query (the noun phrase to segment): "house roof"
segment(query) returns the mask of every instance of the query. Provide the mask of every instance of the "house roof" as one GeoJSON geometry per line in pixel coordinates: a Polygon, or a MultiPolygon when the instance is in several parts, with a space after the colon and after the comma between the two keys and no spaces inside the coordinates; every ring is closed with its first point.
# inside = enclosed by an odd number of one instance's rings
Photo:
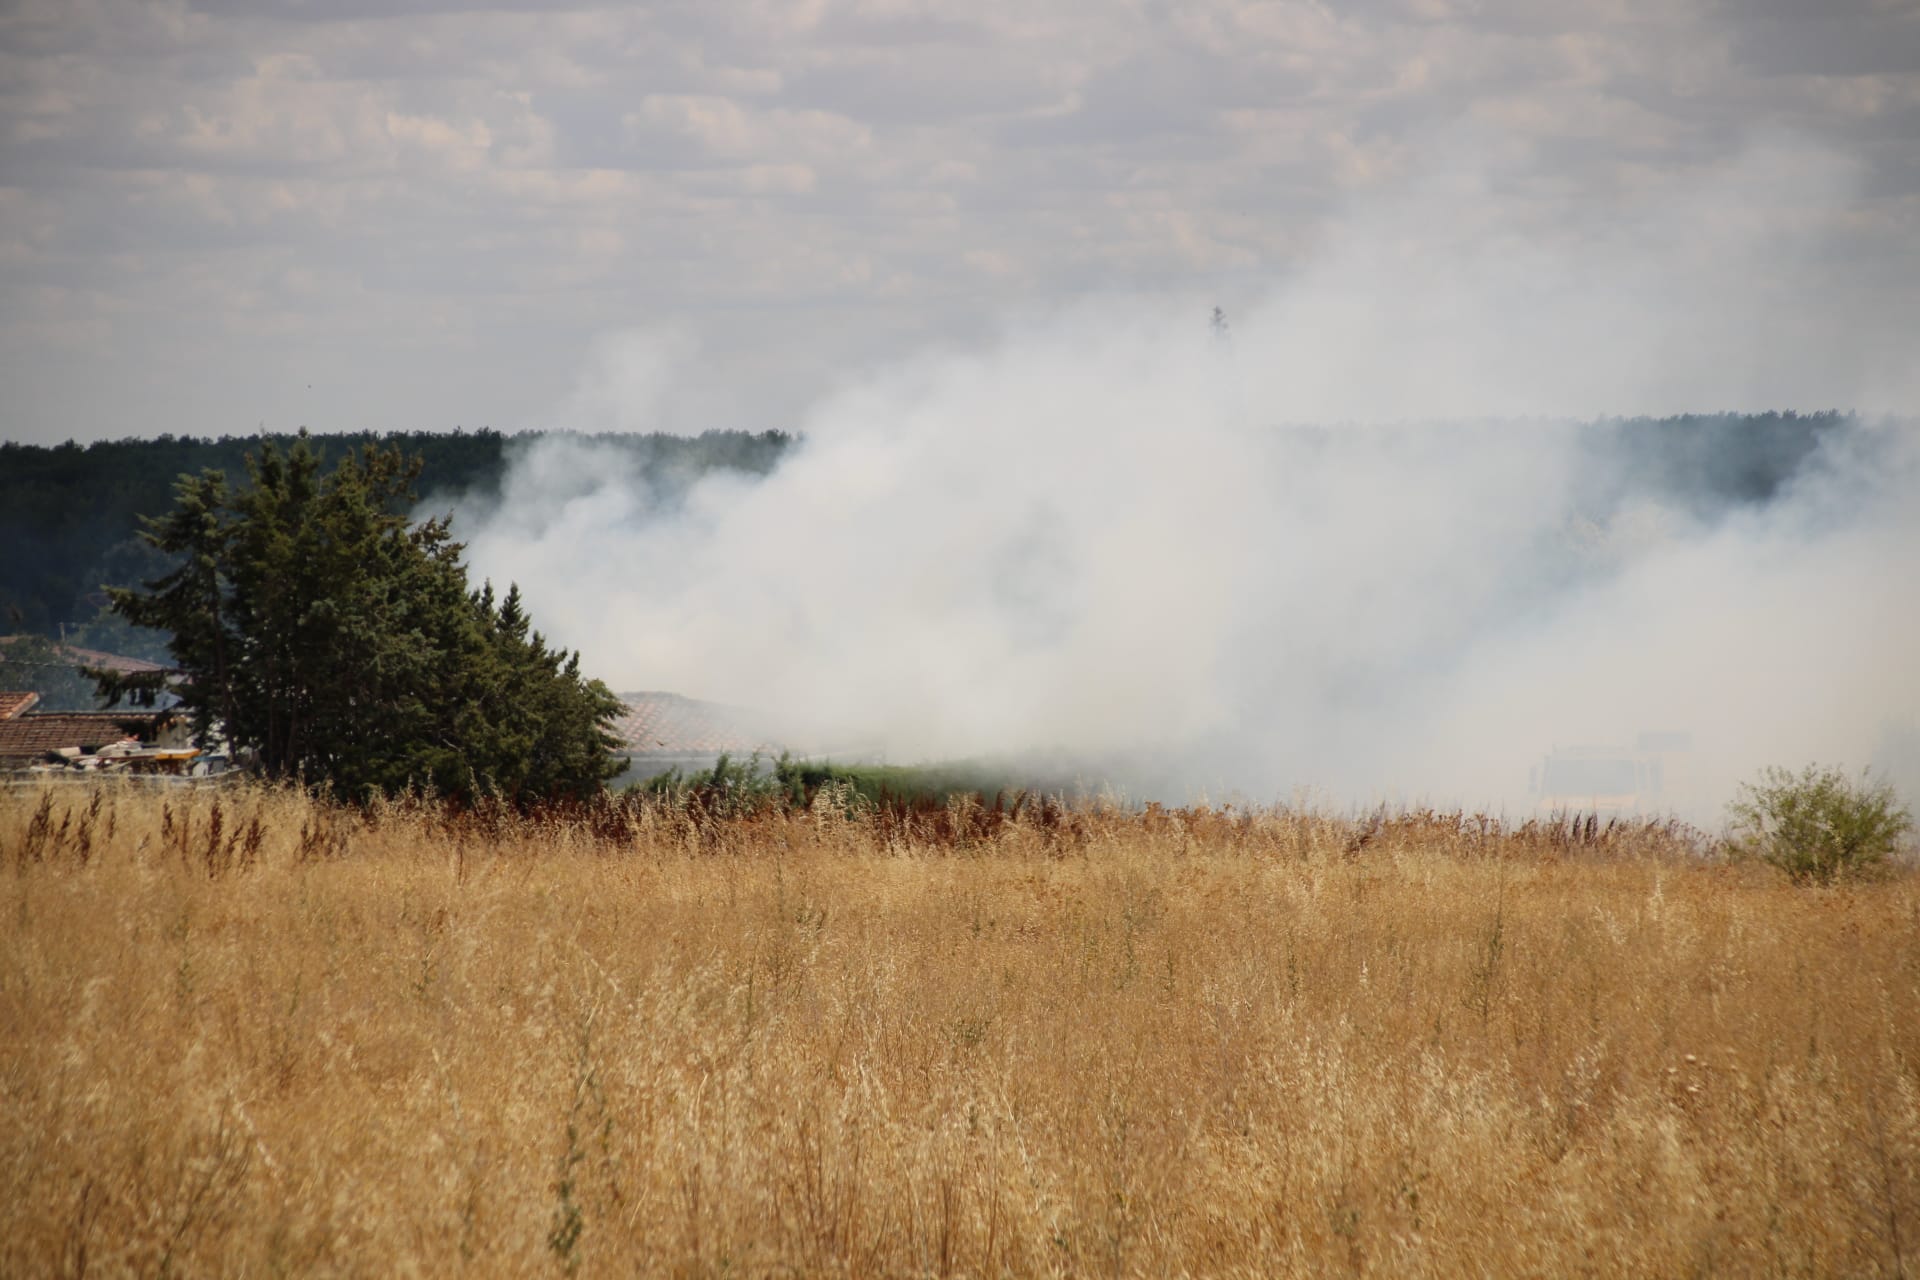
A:
{"type": "Polygon", "coordinates": [[[70,748],[96,748],[115,743],[141,740],[142,732],[152,732],[162,717],[151,714],[130,714],[122,712],[55,712],[20,715],[0,721],[0,762],[36,761],[53,751],[70,748]]]}
{"type": "Polygon", "coordinates": [[[619,695],[627,710],[615,723],[614,730],[631,756],[707,755],[725,753],[744,756],[757,752],[763,755],[778,754],[780,748],[750,711],[715,703],[705,702],[666,692],[639,692],[619,695]]]}
{"type": "Polygon", "coordinates": [[[0,691],[0,721],[8,720],[25,713],[39,701],[39,693],[31,691],[0,691]]]}

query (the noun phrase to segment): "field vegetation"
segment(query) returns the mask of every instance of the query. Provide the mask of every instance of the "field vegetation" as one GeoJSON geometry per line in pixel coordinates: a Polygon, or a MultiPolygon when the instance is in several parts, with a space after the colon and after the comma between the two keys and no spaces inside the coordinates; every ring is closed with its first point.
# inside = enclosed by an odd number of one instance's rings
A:
{"type": "Polygon", "coordinates": [[[1074,808],[1051,803],[879,806],[827,785],[807,803],[720,813],[698,793],[628,796],[533,816],[397,799],[346,810],[290,789],[118,790],[75,786],[0,794],[0,1274],[1327,1275],[1903,1275],[1920,1269],[1920,879],[1909,869],[1833,888],[1803,887],[1762,862],[1723,860],[1704,836],[1671,825],[1569,820],[1521,826],[1431,812],[1344,820],[1306,812],[1074,808]]]}
{"type": "Polygon", "coordinates": [[[972,800],[984,807],[1015,805],[1023,794],[1095,799],[1106,786],[1077,775],[1070,767],[1035,760],[982,758],[960,759],[911,764],[851,763],[780,756],[771,760],[721,754],[713,766],[687,771],[676,768],[634,784],[643,792],[712,811],[749,812],[769,805],[810,807],[824,789],[830,801],[857,808],[925,812],[972,800]]]}

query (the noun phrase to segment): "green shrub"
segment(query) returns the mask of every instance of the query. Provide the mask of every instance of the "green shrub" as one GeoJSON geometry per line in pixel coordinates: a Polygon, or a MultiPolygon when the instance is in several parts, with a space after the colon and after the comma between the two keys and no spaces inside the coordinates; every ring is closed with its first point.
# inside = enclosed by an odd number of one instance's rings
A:
{"type": "Polygon", "coordinates": [[[1778,767],[1764,770],[1759,781],[1742,785],[1740,798],[1730,806],[1737,849],[1782,869],[1794,882],[1824,884],[1879,872],[1913,826],[1911,815],[1901,806],[1891,785],[1864,772],[1857,781],[1838,770],[1810,765],[1798,774],[1778,767]]]}
{"type": "Polygon", "coordinates": [[[976,798],[982,806],[1013,803],[1020,795],[1074,794],[1074,786],[1050,779],[1039,769],[983,759],[954,760],[912,765],[840,764],[828,760],[796,759],[785,753],[770,763],[756,754],[744,762],[722,754],[712,768],[685,772],[677,767],[632,785],[632,790],[697,802],[707,812],[719,814],[751,813],[770,806],[806,810],[824,790],[834,792],[843,806],[943,807],[962,797],[976,798]]]}
{"type": "Polygon", "coordinates": [[[630,790],[670,797],[680,802],[694,802],[703,811],[717,817],[745,816],[779,805],[788,798],[784,780],[764,766],[757,751],[744,761],[725,753],[720,754],[712,768],[685,773],[677,766],[634,785],[630,790]]]}

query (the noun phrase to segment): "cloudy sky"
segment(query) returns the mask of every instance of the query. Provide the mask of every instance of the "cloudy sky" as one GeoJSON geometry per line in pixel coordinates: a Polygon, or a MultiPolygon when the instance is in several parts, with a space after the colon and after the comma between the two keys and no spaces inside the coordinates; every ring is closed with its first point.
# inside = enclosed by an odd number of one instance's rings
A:
{"type": "MultiPolygon", "coordinates": [[[[1659,275],[1702,290],[1738,285],[1745,307],[1783,317],[1701,357],[1751,365],[1748,383],[1663,384],[1650,402],[1543,405],[1577,412],[1763,407],[1688,402],[1707,395],[1916,410],[1909,352],[1920,321],[1920,6],[1909,0],[920,0],[674,0],[630,6],[375,0],[6,0],[0,15],[0,370],[8,390],[0,437],[24,441],[291,428],[796,427],[820,395],[917,350],[975,344],[1015,317],[1120,294],[1239,315],[1359,242],[1400,261],[1574,261],[1593,243],[1620,262],[1623,224],[1665,245],[1659,275]]],[[[1348,273],[1380,306],[1393,271],[1348,273]]]]}

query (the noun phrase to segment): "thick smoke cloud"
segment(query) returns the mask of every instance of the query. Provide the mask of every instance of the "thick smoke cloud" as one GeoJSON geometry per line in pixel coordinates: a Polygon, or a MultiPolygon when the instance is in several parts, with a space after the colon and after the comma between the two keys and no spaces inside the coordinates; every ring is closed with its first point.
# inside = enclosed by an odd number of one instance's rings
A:
{"type": "MultiPolygon", "coordinates": [[[[1215,334],[1205,298],[1126,297],[1011,321],[989,346],[937,352],[857,380],[804,416],[804,444],[765,481],[713,475],[672,503],[638,482],[617,451],[554,436],[525,448],[497,506],[458,513],[477,570],[521,583],[537,618],[618,688],[666,688],[765,710],[803,744],[903,758],[1053,752],[1143,793],[1528,807],[1527,772],[1555,744],[1628,743],[1649,729],[1692,735],[1676,803],[1706,817],[1759,765],[1817,761],[1911,769],[1920,680],[1909,653],[1919,629],[1920,451],[1912,422],[1885,418],[1822,431],[1755,493],[1735,483],[1769,442],[1728,432],[1675,442],[1565,425],[1604,414],[1914,402],[1880,335],[1849,341],[1744,284],[1743,264],[1765,252],[1779,280],[1847,193],[1847,165],[1816,152],[1775,145],[1656,208],[1551,253],[1521,225],[1483,226],[1484,192],[1471,180],[1440,180],[1352,218],[1297,272],[1215,334]]],[[[599,351],[594,385],[619,386],[599,351]]]]}

